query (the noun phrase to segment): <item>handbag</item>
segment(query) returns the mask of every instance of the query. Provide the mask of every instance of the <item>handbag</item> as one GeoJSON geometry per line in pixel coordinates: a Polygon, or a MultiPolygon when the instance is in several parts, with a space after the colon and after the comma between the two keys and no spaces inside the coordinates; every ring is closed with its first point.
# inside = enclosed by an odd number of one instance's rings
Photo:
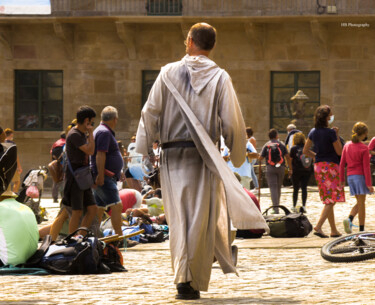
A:
{"type": "Polygon", "coordinates": [[[273,237],[282,237],[286,238],[291,237],[304,237],[308,235],[312,230],[312,226],[306,215],[302,213],[292,213],[284,206],[281,205],[277,206],[272,206],[264,211],[263,215],[270,229],[269,235],[273,237]],[[285,213],[285,215],[268,215],[268,211],[274,207],[282,209],[285,213]]]}
{"type": "Polygon", "coordinates": [[[31,198],[39,198],[39,191],[36,185],[34,184],[33,184],[29,186],[26,191],[26,196],[30,197],[31,198]]]}
{"type": "Polygon", "coordinates": [[[73,176],[78,186],[81,190],[85,190],[90,189],[93,184],[94,184],[94,180],[92,174],[90,166],[84,166],[77,169],[73,171],[70,161],[66,153],[66,158],[69,169],[73,176]]]}
{"type": "Polygon", "coordinates": [[[48,164],[48,169],[54,183],[58,183],[62,181],[63,179],[63,168],[59,158],[58,160],[54,160],[48,164]]]}

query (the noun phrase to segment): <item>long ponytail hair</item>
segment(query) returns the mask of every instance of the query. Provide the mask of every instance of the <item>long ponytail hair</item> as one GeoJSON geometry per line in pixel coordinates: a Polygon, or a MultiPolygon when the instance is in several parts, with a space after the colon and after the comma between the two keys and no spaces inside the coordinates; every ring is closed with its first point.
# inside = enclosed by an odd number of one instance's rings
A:
{"type": "Polygon", "coordinates": [[[357,122],[353,127],[352,132],[352,141],[353,143],[357,143],[361,141],[360,140],[359,137],[368,132],[368,127],[365,123],[361,122],[357,122]]]}

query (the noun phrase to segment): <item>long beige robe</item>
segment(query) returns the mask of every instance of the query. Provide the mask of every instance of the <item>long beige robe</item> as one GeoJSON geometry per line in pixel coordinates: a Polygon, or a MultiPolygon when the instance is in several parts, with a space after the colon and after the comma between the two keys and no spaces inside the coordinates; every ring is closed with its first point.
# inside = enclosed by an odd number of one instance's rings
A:
{"type": "Polygon", "coordinates": [[[229,229],[229,214],[236,227],[241,229],[260,228],[268,229],[263,218],[223,160],[214,143],[219,142],[221,133],[228,147],[231,151],[232,164],[239,166],[244,162],[246,149],[245,126],[240,108],[229,75],[205,56],[185,56],[181,61],[164,66],[150,93],[148,100],[143,109],[137,133],[136,151],[145,155],[152,151],[152,142],[158,138],[163,143],[183,140],[194,141],[197,148],[172,148],[161,151],[161,181],[165,211],[170,230],[170,243],[172,263],[175,274],[175,283],[190,282],[193,288],[203,291],[207,291],[214,254],[224,273],[237,272],[231,260],[229,229]]]}

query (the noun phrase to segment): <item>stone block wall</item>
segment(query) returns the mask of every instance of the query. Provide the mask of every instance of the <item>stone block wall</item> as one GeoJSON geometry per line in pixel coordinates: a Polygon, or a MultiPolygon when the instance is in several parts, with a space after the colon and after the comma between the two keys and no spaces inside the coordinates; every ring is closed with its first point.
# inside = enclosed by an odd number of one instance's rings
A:
{"type": "MultiPolygon", "coordinates": [[[[137,128],[140,115],[142,90],[142,70],[158,70],[164,65],[182,58],[185,52],[183,28],[179,22],[166,23],[161,22],[153,23],[141,22],[128,25],[134,39],[126,42],[119,35],[114,20],[86,19],[68,25],[72,34],[66,41],[57,35],[51,22],[43,22],[13,23],[10,28],[12,58],[7,58],[4,44],[0,44],[0,126],[14,128],[14,69],[62,70],[64,77],[64,127],[72,120],[79,105],[90,104],[98,113],[98,123],[101,109],[108,104],[118,108],[120,119],[116,137],[127,144],[137,128]],[[135,58],[130,57],[133,51],[135,51],[135,58]]],[[[278,18],[258,24],[255,31],[248,30],[248,23],[241,19],[228,23],[215,19],[211,21],[218,31],[218,42],[211,58],[231,75],[242,109],[246,124],[253,127],[260,148],[267,140],[267,133],[270,127],[270,83],[271,71],[321,71],[321,104],[332,104],[335,115],[335,122],[342,132],[343,138],[350,139],[352,125],[359,120],[365,121],[370,127],[370,137],[375,136],[375,125],[372,119],[375,114],[375,97],[373,93],[375,45],[375,23],[371,23],[363,17],[362,23],[370,23],[370,28],[342,28],[339,21],[323,23],[318,34],[313,34],[310,17],[305,17],[296,21],[278,18]]],[[[50,146],[59,138],[59,132],[20,132],[15,132],[15,140],[19,146],[20,159],[25,171],[48,163],[50,146]]],[[[279,135],[284,140],[285,135],[279,135]]]]}

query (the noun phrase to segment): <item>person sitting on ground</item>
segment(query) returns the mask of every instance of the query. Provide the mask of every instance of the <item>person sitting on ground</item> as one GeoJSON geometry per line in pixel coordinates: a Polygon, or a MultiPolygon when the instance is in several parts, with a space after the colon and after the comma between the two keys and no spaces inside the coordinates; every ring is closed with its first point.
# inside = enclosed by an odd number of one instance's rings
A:
{"type": "Polygon", "coordinates": [[[144,195],[143,198],[142,203],[146,205],[149,213],[152,216],[159,216],[159,215],[164,213],[164,209],[161,190],[159,187],[158,189],[149,191],[149,192],[144,195]],[[153,197],[147,199],[151,194],[152,196],[153,197]]]}

